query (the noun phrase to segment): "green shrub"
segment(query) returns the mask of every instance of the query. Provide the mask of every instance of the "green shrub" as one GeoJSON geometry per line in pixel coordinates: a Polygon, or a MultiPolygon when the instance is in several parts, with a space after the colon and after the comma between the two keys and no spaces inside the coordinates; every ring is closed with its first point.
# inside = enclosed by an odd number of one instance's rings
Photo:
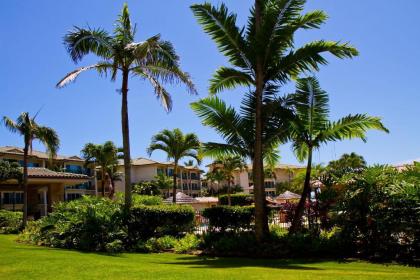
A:
{"type": "Polygon", "coordinates": [[[191,230],[193,226],[194,216],[194,211],[191,206],[169,205],[161,205],[157,206],[137,206],[132,208],[127,221],[131,239],[136,243],[139,239],[148,240],[150,237],[166,235],[178,235],[181,233],[187,232],[191,230]]]}
{"type": "Polygon", "coordinates": [[[240,207],[242,206],[216,206],[218,207],[206,208],[203,212],[203,216],[209,219],[209,231],[220,231],[224,232],[228,230],[237,231],[249,230],[252,229],[252,224],[254,217],[254,207],[250,206],[240,207]]]}
{"type": "Polygon", "coordinates": [[[200,238],[193,234],[186,234],[184,237],[178,240],[174,247],[174,251],[177,253],[186,253],[191,252],[198,249],[201,243],[201,242],[200,238]]]}
{"type": "Polygon", "coordinates": [[[122,252],[124,249],[124,245],[123,241],[117,239],[111,242],[106,244],[105,247],[106,252],[110,253],[111,254],[116,254],[122,252]]]}
{"type": "MultiPolygon", "coordinates": [[[[253,195],[239,193],[237,194],[231,194],[231,206],[245,206],[252,205],[253,201],[253,195]]],[[[221,205],[228,205],[228,195],[222,195],[219,197],[219,201],[221,205]]]]}
{"type": "Polygon", "coordinates": [[[150,205],[148,206],[155,205],[161,205],[162,203],[162,199],[160,196],[156,196],[142,195],[133,194],[132,196],[133,200],[133,204],[134,206],[145,205],[150,205]]]}
{"type": "Polygon", "coordinates": [[[14,212],[6,210],[0,210],[0,234],[7,234],[18,233],[22,228],[22,219],[23,217],[22,212],[14,212]]]}
{"type": "Polygon", "coordinates": [[[144,246],[147,252],[160,252],[169,250],[173,249],[176,245],[178,241],[175,237],[171,236],[162,236],[164,237],[157,238],[153,237],[149,239],[145,242],[144,246]]]}

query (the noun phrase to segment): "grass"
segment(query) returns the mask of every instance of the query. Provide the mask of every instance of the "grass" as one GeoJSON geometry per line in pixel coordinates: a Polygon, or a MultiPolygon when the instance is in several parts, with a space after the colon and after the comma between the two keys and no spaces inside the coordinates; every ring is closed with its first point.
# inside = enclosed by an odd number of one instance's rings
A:
{"type": "Polygon", "coordinates": [[[358,261],[346,262],[326,261],[271,260],[228,258],[209,258],[185,255],[167,254],[124,254],[113,256],[94,253],[86,253],[68,250],[39,247],[15,243],[16,235],[0,235],[0,278],[9,280],[16,279],[167,279],[278,279],[286,280],[291,279],[297,280],[304,279],[312,280],[323,279],[377,279],[383,280],[390,279],[394,280],[403,279],[420,279],[420,269],[395,265],[387,265],[374,264],[358,261]]]}

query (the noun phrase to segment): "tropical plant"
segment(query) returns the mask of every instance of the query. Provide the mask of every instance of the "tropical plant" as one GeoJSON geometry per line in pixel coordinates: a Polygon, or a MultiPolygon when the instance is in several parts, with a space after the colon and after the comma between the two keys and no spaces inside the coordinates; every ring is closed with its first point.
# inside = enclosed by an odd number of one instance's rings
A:
{"type": "Polygon", "coordinates": [[[223,4],[218,7],[214,7],[208,3],[192,6],[191,8],[199,22],[216,43],[219,49],[228,59],[232,67],[221,66],[213,76],[210,82],[209,93],[215,93],[240,86],[249,87],[255,99],[255,114],[253,118],[254,126],[253,161],[254,189],[256,212],[256,234],[259,241],[268,236],[268,219],[265,204],[264,175],[263,166],[265,124],[263,120],[265,109],[264,96],[278,90],[283,85],[293,77],[304,71],[318,70],[320,65],[326,64],[327,60],[323,57],[323,53],[329,53],[339,58],[352,57],[358,54],[357,50],[346,43],[342,44],[338,42],[320,40],[311,42],[299,48],[295,47],[294,35],[298,30],[319,28],[321,24],[325,22],[327,15],[322,11],[318,10],[302,14],[306,0],[255,0],[255,4],[252,8],[246,28],[239,28],[236,24],[236,15],[228,11],[227,7],[223,4]]]}
{"type": "Polygon", "coordinates": [[[177,129],[171,130],[165,129],[160,132],[152,137],[151,143],[147,150],[150,157],[153,151],[160,150],[167,154],[168,160],[173,159],[174,163],[173,176],[173,203],[176,203],[177,175],[179,164],[179,160],[185,157],[189,157],[193,158],[200,164],[201,160],[198,153],[201,145],[199,140],[197,136],[192,133],[188,133],[184,135],[180,129],[176,128],[177,129]]]}
{"type": "MultiPolygon", "coordinates": [[[[88,165],[93,164],[94,168],[96,168],[96,166],[100,166],[101,172],[101,178],[102,196],[105,197],[105,184],[106,178],[110,178],[114,171],[118,163],[118,149],[112,141],[108,141],[103,144],[87,143],[84,147],[81,152],[82,156],[85,160],[85,164],[88,165]]],[[[114,190],[110,190],[109,196],[112,197],[113,191],[114,190]]]]}
{"type": "Polygon", "coordinates": [[[214,194],[216,191],[219,196],[219,194],[221,189],[220,185],[224,180],[224,174],[221,169],[216,168],[206,173],[206,178],[207,182],[213,185],[214,183],[217,184],[217,191],[211,186],[209,189],[211,194],[214,194]]]}
{"type": "Polygon", "coordinates": [[[363,114],[349,115],[334,122],[329,121],[329,101],[328,94],[322,90],[317,79],[313,77],[302,78],[297,80],[297,88],[296,92],[292,97],[295,104],[296,116],[291,125],[290,131],[294,152],[299,161],[307,160],[307,165],[303,191],[297,208],[295,212],[290,232],[295,232],[299,229],[306,199],[309,197],[311,189],[310,185],[312,165],[312,153],[314,149],[318,149],[322,145],[332,141],[338,141],[348,139],[359,138],[366,142],[366,132],[371,129],[375,129],[388,132],[388,129],[384,127],[379,117],[373,117],[363,114]]]}
{"type": "Polygon", "coordinates": [[[11,162],[3,160],[0,160],[0,183],[8,180],[13,179],[17,180],[20,184],[22,180],[22,172],[20,166],[17,162],[11,162]]]}
{"type": "Polygon", "coordinates": [[[159,173],[161,174],[156,175],[153,183],[161,190],[166,190],[167,192],[167,197],[171,196],[170,195],[170,188],[172,187],[173,183],[171,178],[163,173],[159,173]]]}
{"type": "Polygon", "coordinates": [[[213,163],[215,165],[221,165],[220,170],[223,172],[225,181],[227,182],[227,188],[228,204],[230,207],[231,203],[231,184],[233,183],[234,177],[234,172],[237,171],[241,172],[245,169],[247,169],[247,165],[243,158],[239,156],[235,155],[225,155],[217,158],[213,163]]]}
{"type": "Polygon", "coordinates": [[[100,75],[110,75],[113,82],[120,71],[122,77],[121,94],[122,99],[121,112],[125,183],[125,204],[128,209],[131,204],[131,166],[129,134],[128,99],[128,83],[130,75],[144,80],[148,80],[154,89],[154,93],[161,102],[166,111],[170,111],[172,107],[172,100],[170,94],[164,87],[164,83],[174,84],[181,83],[185,84],[189,92],[195,94],[196,90],[188,74],[182,71],[179,66],[179,58],[170,42],[161,40],[159,33],[141,42],[135,42],[136,27],[131,25],[128,7],[125,3],[116,23],[113,35],[100,28],[94,29],[89,27],[85,28],[76,27],[65,36],[64,43],[72,59],[76,63],[91,52],[103,60],[93,65],[81,67],[67,74],[56,86],[60,88],[73,81],[83,72],[89,70],[97,70],[100,75]]]}
{"type": "Polygon", "coordinates": [[[3,125],[12,132],[20,134],[24,138],[23,172],[23,177],[22,179],[24,195],[23,216],[23,226],[26,226],[28,214],[28,158],[32,151],[32,147],[33,141],[37,140],[46,146],[49,155],[51,159],[56,156],[59,147],[60,141],[55,131],[51,128],[37,124],[35,120],[37,116],[31,117],[28,112],[25,112],[20,114],[16,121],[16,122],[5,116],[3,118],[3,125]]]}

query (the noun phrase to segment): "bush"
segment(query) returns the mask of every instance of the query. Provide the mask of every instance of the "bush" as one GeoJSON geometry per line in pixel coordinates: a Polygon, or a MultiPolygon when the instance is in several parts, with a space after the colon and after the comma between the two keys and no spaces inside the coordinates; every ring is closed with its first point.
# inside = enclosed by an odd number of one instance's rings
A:
{"type": "Polygon", "coordinates": [[[252,229],[252,224],[254,217],[254,207],[250,206],[243,207],[239,206],[216,206],[218,207],[206,208],[203,212],[204,217],[208,218],[209,222],[209,231],[220,231],[224,232],[228,230],[237,232],[252,229]]]}
{"type": "Polygon", "coordinates": [[[130,239],[135,242],[139,239],[146,240],[154,236],[173,235],[175,236],[191,230],[193,226],[194,216],[194,212],[193,208],[189,206],[171,205],[160,205],[158,206],[137,206],[132,208],[127,222],[130,234],[130,239]]]}
{"type": "Polygon", "coordinates": [[[158,196],[141,195],[133,194],[132,197],[134,206],[145,205],[161,205],[162,203],[162,198],[158,196]]]}
{"type": "Polygon", "coordinates": [[[183,238],[179,239],[177,243],[175,244],[174,251],[177,253],[188,253],[198,249],[201,243],[201,240],[196,235],[192,234],[186,234],[183,238]]]}
{"type": "MultiPolygon", "coordinates": [[[[252,204],[253,202],[253,195],[243,194],[239,194],[232,194],[231,197],[231,206],[247,206],[252,204]]],[[[219,198],[219,203],[222,205],[228,205],[228,195],[221,195],[219,198]]]]}
{"type": "Polygon", "coordinates": [[[6,210],[0,210],[0,234],[7,234],[18,233],[22,228],[22,222],[23,216],[22,212],[14,212],[6,210]]]}
{"type": "Polygon", "coordinates": [[[148,252],[158,252],[167,251],[173,249],[176,245],[178,241],[175,237],[171,236],[162,236],[164,237],[157,238],[153,237],[146,241],[145,246],[148,252]]]}
{"type": "Polygon", "coordinates": [[[89,251],[116,251],[115,248],[122,244],[118,241],[125,240],[127,237],[122,221],[123,217],[118,204],[112,200],[85,196],[80,199],[68,202],[62,202],[54,205],[54,211],[47,216],[33,222],[29,223],[21,236],[21,240],[41,245],[64,248],[71,248],[89,251]]]}

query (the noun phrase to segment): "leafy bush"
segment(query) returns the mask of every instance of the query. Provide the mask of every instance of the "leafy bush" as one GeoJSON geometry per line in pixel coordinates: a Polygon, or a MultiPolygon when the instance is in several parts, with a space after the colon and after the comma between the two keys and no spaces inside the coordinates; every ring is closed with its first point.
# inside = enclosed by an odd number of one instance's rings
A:
{"type": "MultiPolygon", "coordinates": [[[[253,202],[253,195],[238,193],[240,194],[232,194],[231,197],[231,206],[244,206],[251,205],[253,202]]],[[[219,198],[219,203],[222,205],[228,205],[228,196],[226,195],[221,195],[219,198]]]]}
{"type": "Polygon", "coordinates": [[[22,217],[22,212],[14,212],[6,210],[0,210],[0,234],[5,234],[18,233],[22,228],[22,221],[23,215],[22,217]]]}
{"type": "Polygon", "coordinates": [[[169,205],[161,205],[157,206],[136,206],[131,209],[127,222],[128,227],[130,234],[130,239],[135,242],[139,239],[146,240],[154,236],[161,236],[166,234],[171,235],[177,235],[181,233],[190,231],[193,227],[194,215],[194,211],[191,206],[169,205]]]}
{"type": "Polygon", "coordinates": [[[254,217],[254,207],[250,206],[240,207],[242,206],[216,206],[218,207],[206,208],[203,212],[203,216],[209,219],[209,231],[220,231],[224,232],[228,230],[239,232],[238,231],[248,230],[252,229],[252,224],[254,217]]]}
{"type": "Polygon", "coordinates": [[[162,203],[162,198],[159,196],[140,195],[133,194],[132,198],[133,200],[133,204],[134,206],[145,205],[161,205],[162,203]]]}
{"type": "Polygon", "coordinates": [[[174,247],[174,251],[177,253],[187,253],[198,249],[201,243],[201,240],[196,235],[192,234],[186,234],[183,238],[179,239],[176,243],[174,247]]]}
{"type": "Polygon", "coordinates": [[[147,240],[145,244],[145,248],[146,248],[148,252],[160,252],[169,250],[174,248],[176,245],[178,241],[175,237],[171,236],[162,236],[164,237],[157,238],[153,237],[147,240]]]}
{"type": "Polygon", "coordinates": [[[21,236],[21,240],[41,245],[64,248],[71,248],[89,251],[105,251],[110,250],[114,252],[120,243],[116,240],[125,240],[127,237],[122,221],[123,217],[120,208],[119,204],[108,199],[84,196],[80,199],[68,202],[63,202],[59,203],[54,206],[54,211],[47,216],[40,219],[29,224],[21,236]]]}

